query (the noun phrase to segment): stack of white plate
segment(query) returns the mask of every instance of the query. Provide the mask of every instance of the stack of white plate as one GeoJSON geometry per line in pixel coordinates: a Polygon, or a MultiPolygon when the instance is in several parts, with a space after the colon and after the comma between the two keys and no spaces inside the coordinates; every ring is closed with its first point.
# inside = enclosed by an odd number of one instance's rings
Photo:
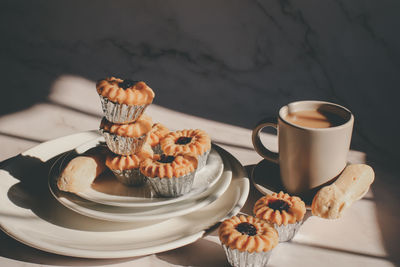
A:
{"type": "Polygon", "coordinates": [[[192,190],[183,196],[172,198],[158,198],[148,184],[138,187],[128,187],[118,182],[109,171],[97,178],[91,189],[83,193],[73,194],[59,191],[55,183],[59,174],[71,153],[80,153],[96,145],[101,138],[95,131],[76,134],[44,143],[4,163],[0,170],[0,227],[10,236],[28,245],[46,251],[64,255],[93,258],[113,258],[144,255],[176,248],[193,242],[204,235],[208,229],[224,219],[234,215],[243,207],[249,192],[249,183],[244,169],[232,155],[217,146],[213,146],[206,166],[196,174],[192,190]],[[36,178],[33,169],[43,167],[49,170],[47,191],[36,188],[30,188],[33,179],[38,179],[38,187],[44,177],[36,178]]]}

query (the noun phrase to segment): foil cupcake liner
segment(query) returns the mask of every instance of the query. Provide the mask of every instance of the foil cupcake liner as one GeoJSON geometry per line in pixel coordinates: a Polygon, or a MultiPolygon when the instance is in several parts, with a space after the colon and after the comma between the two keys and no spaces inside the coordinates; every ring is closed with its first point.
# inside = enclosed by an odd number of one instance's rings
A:
{"type": "Polygon", "coordinates": [[[117,170],[111,170],[117,179],[122,183],[129,186],[139,186],[144,184],[145,183],[147,178],[142,174],[138,168],[137,169],[117,170]]]}
{"type": "Polygon", "coordinates": [[[282,225],[278,226],[277,224],[274,224],[275,229],[278,231],[279,238],[279,242],[286,242],[292,240],[293,238],[296,234],[303,222],[304,221],[300,221],[293,224],[282,225]]]}
{"type": "Polygon", "coordinates": [[[145,142],[147,138],[147,134],[141,136],[137,138],[131,137],[127,137],[121,136],[107,132],[101,129],[100,130],[101,134],[104,136],[106,143],[108,147],[113,153],[121,155],[130,155],[134,154],[139,151],[145,142]]]}
{"type": "Polygon", "coordinates": [[[164,178],[154,177],[147,177],[147,178],[151,185],[153,189],[159,196],[168,197],[175,197],[186,194],[191,190],[196,172],[191,172],[191,173],[184,175],[180,177],[164,178]]]}
{"type": "Polygon", "coordinates": [[[256,252],[250,253],[246,251],[240,251],[237,249],[231,249],[227,246],[223,244],[222,245],[224,250],[226,254],[227,259],[231,266],[238,267],[255,267],[266,266],[269,259],[272,253],[272,250],[264,252],[256,252]]]}
{"type": "Polygon", "coordinates": [[[210,150],[208,150],[198,157],[198,165],[197,170],[198,170],[202,169],[205,165],[206,167],[208,157],[210,153],[210,150]]]}
{"type": "Polygon", "coordinates": [[[148,105],[131,105],[121,104],[113,102],[107,98],[106,98],[99,94],[100,98],[103,112],[107,120],[114,123],[123,124],[133,122],[137,120],[143,113],[145,109],[148,105]]]}

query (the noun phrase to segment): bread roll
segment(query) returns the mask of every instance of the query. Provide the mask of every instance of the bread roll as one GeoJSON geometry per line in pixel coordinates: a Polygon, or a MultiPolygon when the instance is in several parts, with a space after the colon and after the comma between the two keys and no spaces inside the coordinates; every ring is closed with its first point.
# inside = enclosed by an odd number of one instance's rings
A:
{"type": "Polygon", "coordinates": [[[78,156],[72,159],[66,166],[58,178],[57,183],[58,188],[63,191],[74,193],[83,192],[88,189],[97,176],[98,176],[106,169],[105,164],[105,157],[101,150],[93,150],[88,153],[84,155],[78,156]]]}
{"type": "Polygon", "coordinates": [[[344,210],[354,202],[362,198],[367,192],[374,179],[374,171],[370,166],[363,164],[354,164],[346,167],[340,176],[333,184],[321,188],[313,198],[312,207],[312,214],[327,219],[335,219],[340,218],[344,210]]]}

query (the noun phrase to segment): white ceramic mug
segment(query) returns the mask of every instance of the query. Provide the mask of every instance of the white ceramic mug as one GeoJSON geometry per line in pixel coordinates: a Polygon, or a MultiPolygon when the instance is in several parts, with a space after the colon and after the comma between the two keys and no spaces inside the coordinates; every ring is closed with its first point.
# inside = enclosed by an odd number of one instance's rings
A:
{"type": "Polygon", "coordinates": [[[352,113],[346,108],[336,104],[322,101],[299,101],[288,104],[279,110],[278,119],[267,118],[260,121],[253,130],[252,139],[255,150],[263,157],[268,160],[279,164],[282,182],[288,193],[303,195],[308,193],[335,178],[345,168],[347,161],[347,157],[350,145],[354,120],[352,113]],[[288,114],[304,110],[317,110],[332,113],[339,116],[343,119],[343,123],[337,126],[326,128],[313,128],[300,126],[289,121],[285,118],[288,114]],[[262,144],[259,134],[264,127],[273,127],[277,129],[278,135],[278,153],[272,152],[262,144]]]}

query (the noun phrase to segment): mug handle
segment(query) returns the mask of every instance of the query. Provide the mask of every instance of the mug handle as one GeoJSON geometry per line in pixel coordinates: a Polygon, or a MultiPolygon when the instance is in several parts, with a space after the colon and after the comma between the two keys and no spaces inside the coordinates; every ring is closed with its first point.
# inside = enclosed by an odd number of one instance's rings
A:
{"type": "Polygon", "coordinates": [[[263,128],[268,127],[272,127],[276,129],[278,124],[276,118],[273,118],[269,117],[271,118],[266,118],[257,123],[256,127],[253,129],[252,136],[252,142],[255,149],[258,154],[267,160],[272,161],[270,162],[278,163],[279,161],[279,154],[275,152],[273,152],[266,148],[262,143],[260,139],[260,133],[263,128]]]}

